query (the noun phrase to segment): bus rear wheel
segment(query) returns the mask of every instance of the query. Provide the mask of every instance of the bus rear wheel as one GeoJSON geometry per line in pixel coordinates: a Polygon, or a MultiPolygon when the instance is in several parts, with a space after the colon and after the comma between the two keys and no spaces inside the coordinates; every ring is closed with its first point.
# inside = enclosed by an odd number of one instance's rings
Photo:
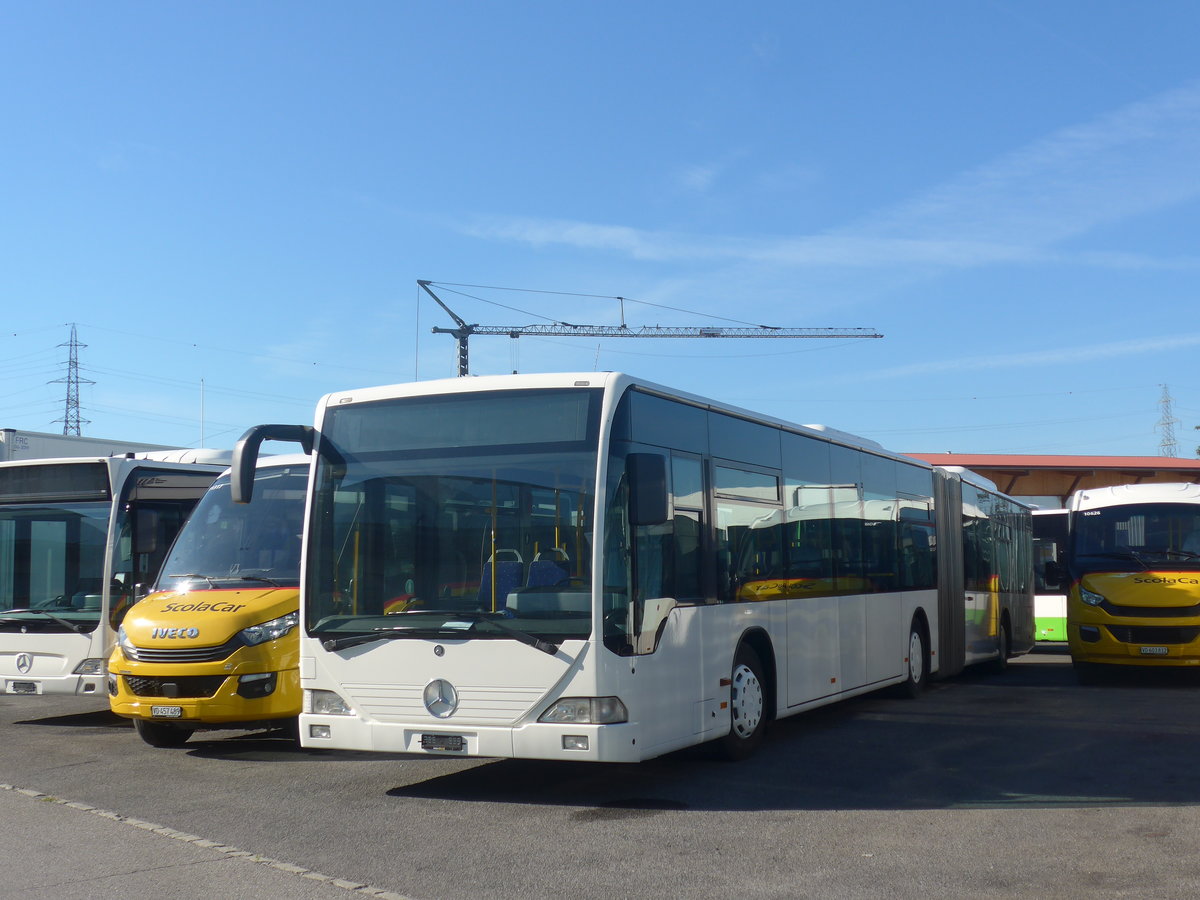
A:
{"type": "Polygon", "coordinates": [[[162,724],[141,719],[135,719],[134,722],[136,731],[143,741],[152,746],[162,748],[174,748],[179,747],[186,743],[192,734],[191,729],[162,724]]]}
{"type": "Polygon", "coordinates": [[[718,742],[719,755],[728,760],[741,760],[751,755],[761,742],[765,730],[767,717],[762,665],[757,653],[750,646],[742,645],[737,652],[731,673],[730,700],[731,727],[729,733],[718,742]]]}
{"type": "Polygon", "coordinates": [[[1001,619],[998,637],[998,658],[992,662],[992,668],[995,673],[1001,674],[1007,671],[1012,653],[1011,648],[1012,642],[1009,627],[1008,618],[1001,619]]]}

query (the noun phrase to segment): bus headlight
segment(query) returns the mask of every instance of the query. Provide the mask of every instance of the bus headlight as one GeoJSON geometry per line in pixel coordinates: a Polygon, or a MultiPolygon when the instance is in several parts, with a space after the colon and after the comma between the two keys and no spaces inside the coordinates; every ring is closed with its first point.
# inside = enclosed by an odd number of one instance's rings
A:
{"type": "Polygon", "coordinates": [[[243,640],[248,646],[253,646],[283,637],[294,629],[298,622],[298,610],[264,623],[245,628],[240,633],[243,640]]]}
{"type": "Polygon", "coordinates": [[[542,723],[565,724],[612,724],[628,722],[628,712],[622,701],[616,697],[584,698],[562,698],[545,711],[537,720],[542,723]]]}
{"type": "Polygon", "coordinates": [[[313,714],[341,716],[349,716],[354,715],[353,709],[336,693],[323,690],[312,690],[307,692],[309,703],[309,711],[313,714]]]}
{"type": "Polygon", "coordinates": [[[1101,595],[1085,589],[1081,586],[1080,589],[1080,598],[1083,603],[1092,606],[1100,606],[1105,602],[1105,598],[1101,595]]]}
{"type": "Polygon", "coordinates": [[[86,675],[91,676],[104,674],[105,670],[104,663],[106,662],[101,658],[88,658],[80,662],[72,672],[76,675],[86,675]]]}

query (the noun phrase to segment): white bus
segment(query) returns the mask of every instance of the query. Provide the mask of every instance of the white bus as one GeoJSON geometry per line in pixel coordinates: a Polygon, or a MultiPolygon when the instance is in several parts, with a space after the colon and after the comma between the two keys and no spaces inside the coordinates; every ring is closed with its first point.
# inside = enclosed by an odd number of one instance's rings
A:
{"type": "Polygon", "coordinates": [[[104,698],[105,663],[124,612],[157,575],[159,565],[191,509],[231,458],[228,451],[181,450],[112,457],[47,459],[0,463],[0,694],[80,694],[104,698]]]}
{"type": "Polygon", "coordinates": [[[1033,514],[1033,542],[1035,589],[1035,617],[1036,637],[1039,642],[1063,642],[1067,641],[1066,613],[1067,599],[1065,589],[1057,578],[1053,579],[1049,575],[1058,571],[1065,557],[1068,529],[1068,509],[1034,509],[1033,514]]]}
{"type": "Polygon", "coordinates": [[[932,673],[953,674],[973,662],[1003,662],[1033,646],[1030,510],[960,472],[933,468],[845,434],[784,423],[615,373],[474,377],[328,394],[317,408],[316,425],[251,428],[235,448],[233,496],[245,499],[263,440],[302,440],[314,448],[301,589],[301,739],[304,746],[448,755],[634,762],[708,740],[735,759],[753,750],[769,720],[891,685],[916,694],[932,673]]]}

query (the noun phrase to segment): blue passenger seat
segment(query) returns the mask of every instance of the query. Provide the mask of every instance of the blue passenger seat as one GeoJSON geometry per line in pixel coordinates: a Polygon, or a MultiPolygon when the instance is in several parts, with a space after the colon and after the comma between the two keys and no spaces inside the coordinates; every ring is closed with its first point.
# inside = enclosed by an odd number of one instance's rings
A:
{"type": "Polygon", "coordinates": [[[548,587],[557,585],[567,581],[570,572],[563,564],[569,565],[569,558],[565,549],[557,547],[549,551],[537,553],[530,563],[526,585],[529,588],[548,587]]]}
{"type": "Polygon", "coordinates": [[[524,567],[522,557],[518,551],[510,549],[498,549],[488,561],[483,564],[478,600],[483,609],[493,609],[492,597],[493,585],[495,590],[495,609],[500,610],[506,607],[508,594],[521,584],[524,567]],[[499,558],[503,554],[510,558],[499,558]]]}

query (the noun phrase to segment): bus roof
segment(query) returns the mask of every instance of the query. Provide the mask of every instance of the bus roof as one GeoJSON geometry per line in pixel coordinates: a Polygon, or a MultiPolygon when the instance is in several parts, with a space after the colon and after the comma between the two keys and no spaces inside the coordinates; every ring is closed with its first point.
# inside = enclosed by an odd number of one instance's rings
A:
{"type": "Polygon", "coordinates": [[[616,392],[635,387],[696,406],[749,420],[778,426],[797,433],[812,435],[833,443],[841,444],[891,458],[922,468],[931,468],[931,464],[887,449],[873,440],[823,425],[803,425],[676,389],[620,372],[569,372],[463,377],[404,383],[337,392],[323,396],[318,405],[318,418],[324,408],[342,404],[438,394],[467,393],[500,390],[583,387],[605,388],[616,392]]]}
{"type": "Polygon", "coordinates": [[[1132,504],[1155,503],[1200,503],[1200,485],[1192,483],[1145,483],[1092,488],[1077,491],[1068,499],[1068,509],[1074,511],[1132,504]]]}

